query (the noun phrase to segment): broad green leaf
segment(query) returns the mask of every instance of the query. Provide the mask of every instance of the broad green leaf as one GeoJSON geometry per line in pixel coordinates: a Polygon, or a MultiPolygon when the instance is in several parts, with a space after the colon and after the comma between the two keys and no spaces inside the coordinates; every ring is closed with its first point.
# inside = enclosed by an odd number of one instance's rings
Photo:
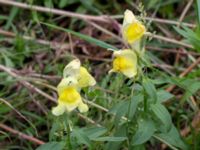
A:
{"type": "Polygon", "coordinates": [[[188,149],[186,145],[182,140],[180,136],[180,135],[175,127],[176,126],[172,126],[172,127],[168,133],[155,134],[155,136],[162,140],[162,142],[163,140],[165,144],[166,142],[168,146],[169,145],[170,146],[171,145],[179,148],[183,150],[184,150],[188,149]]]}
{"type": "Polygon", "coordinates": [[[139,119],[138,125],[138,129],[137,129],[135,134],[133,135],[131,143],[133,145],[139,145],[144,143],[150,139],[156,130],[155,131],[155,126],[152,120],[149,119],[145,120],[141,119],[140,121],[139,119]]]}
{"type": "Polygon", "coordinates": [[[95,141],[107,141],[118,142],[123,141],[127,139],[126,137],[112,137],[107,136],[103,137],[99,137],[92,140],[95,141]]]}
{"type": "Polygon", "coordinates": [[[63,150],[63,149],[65,145],[65,143],[63,142],[49,142],[45,144],[38,147],[36,150],[63,150]]]}
{"type": "Polygon", "coordinates": [[[72,30],[63,28],[52,24],[46,23],[41,23],[49,27],[60,30],[66,32],[67,32],[84,40],[91,43],[106,49],[112,49],[116,50],[117,48],[111,45],[99,40],[83,34],[76,32],[72,30]]]}
{"type": "Polygon", "coordinates": [[[131,100],[130,109],[130,111],[128,113],[128,118],[131,119],[132,119],[137,109],[138,104],[143,101],[144,97],[142,94],[138,94],[138,95],[133,96],[131,100]]]}
{"type": "Polygon", "coordinates": [[[156,88],[155,87],[151,80],[147,78],[144,78],[143,81],[143,83],[142,83],[145,90],[148,95],[153,101],[154,102],[158,101],[157,100],[156,88]]]}
{"type": "Polygon", "coordinates": [[[154,114],[162,123],[166,130],[169,130],[171,128],[172,124],[171,116],[170,115],[168,111],[162,104],[158,103],[154,104],[152,104],[150,105],[151,109],[154,114]]]}
{"type": "Polygon", "coordinates": [[[87,145],[89,148],[91,146],[91,142],[88,136],[80,129],[73,129],[72,131],[72,135],[74,135],[77,139],[79,144],[80,143],[87,145]]]}
{"type": "Polygon", "coordinates": [[[122,116],[126,116],[127,112],[128,114],[128,109],[130,102],[131,101],[126,101],[122,102],[122,104],[118,109],[115,116],[115,120],[114,121],[115,125],[118,125],[119,124],[122,117],[122,116]]]}
{"type": "Polygon", "coordinates": [[[162,103],[174,97],[174,95],[166,91],[162,90],[161,90],[157,92],[157,96],[159,104],[160,103],[162,103]]]}
{"type": "Polygon", "coordinates": [[[83,132],[87,135],[90,140],[91,140],[100,136],[106,133],[107,131],[107,129],[103,127],[90,127],[92,128],[87,128],[83,129],[83,132]]]}

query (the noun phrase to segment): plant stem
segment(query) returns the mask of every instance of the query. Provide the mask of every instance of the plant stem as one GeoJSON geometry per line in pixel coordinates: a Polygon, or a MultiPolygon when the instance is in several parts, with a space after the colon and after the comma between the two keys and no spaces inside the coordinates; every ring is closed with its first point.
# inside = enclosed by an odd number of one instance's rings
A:
{"type": "Polygon", "coordinates": [[[68,149],[71,150],[72,150],[71,140],[70,133],[71,132],[70,128],[70,124],[68,122],[67,129],[68,141],[67,145],[68,143],[68,149]]]}

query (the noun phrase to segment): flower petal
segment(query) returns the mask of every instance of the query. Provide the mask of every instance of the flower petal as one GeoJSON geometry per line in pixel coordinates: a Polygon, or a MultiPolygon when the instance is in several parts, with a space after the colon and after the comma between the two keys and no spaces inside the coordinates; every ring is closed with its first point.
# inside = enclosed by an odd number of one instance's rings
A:
{"type": "Polygon", "coordinates": [[[67,65],[65,67],[63,71],[63,77],[65,78],[69,76],[77,76],[79,73],[79,71],[81,64],[79,59],[75,59],[73,60],[67,65]]]}
{"type": "Polygon", "coordinates": [[[59,104],[57,106],[52,109],[52,111],[53,115],[57,116],[62,115],[65,111],[65,105],[59,104]]]}
{"type": "Polygon", "coordinates": [[[124,18],[123,25],[130,24],[137,21],[136,17],[134,16],[133,12],[127,9],[124,13],[124,18]]]}
{"type": "Polygon", "coordinates": [[[126,50],[122,50],[114,52],[115,60],[114,58],[113,65],[113,69],[110,70],[110,72],[120,72],[124,74],[126,76],[130,78],[134,77],[137,73],[137,56],[134,51],[132,51],[129,49],[124,49],[126,50]]]}
{"type": "Polygon", "coordinates": [[[88,107],[87,105],[82,102],[82,103],[79,104],[78,108],[81,113],[87,112],[89,108],[88,107]]]}
{"type": "Polygon", "coordinates": [[[63,78],[58,85],[57,88],[58,95],[60,95],[66,88],[71,87],[75,87],[78,83],[76,78],[72,77],[66,77],[68,78],[63,78]]]}
{"type": "Polygon", "coordinates": [[[96,82],[94,78],[92,76],[87,70],[85,67],[80,67],[80,73],[78,79],[78,86],[82,88],[83,87],[92,86],[96,84],[96,82]]]}

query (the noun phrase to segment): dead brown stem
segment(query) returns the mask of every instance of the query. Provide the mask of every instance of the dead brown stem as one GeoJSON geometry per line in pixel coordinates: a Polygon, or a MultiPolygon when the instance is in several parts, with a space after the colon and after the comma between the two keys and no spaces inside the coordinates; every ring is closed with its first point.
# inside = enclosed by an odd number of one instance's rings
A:
{"type": "Polygon", "coordinates": [[[0,123],[0,128],[4,129],[6,131],[11,133],[15,135],[18,135],[20,138],[25,139],[34,143],[38,145],[46,144],[45,143],[45,142],[36,138],[32,136],[27,135],[10,127],[4,124],[0,123]]]}

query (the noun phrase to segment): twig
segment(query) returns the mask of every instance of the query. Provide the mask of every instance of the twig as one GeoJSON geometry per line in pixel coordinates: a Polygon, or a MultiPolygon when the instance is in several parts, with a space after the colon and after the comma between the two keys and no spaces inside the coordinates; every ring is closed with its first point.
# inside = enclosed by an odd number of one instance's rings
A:
{"type": "Polygon", "coordinates": [[[65,11],[57,9],[44,7],[40,6],[25,4],[26,3],[17,2],[10,0],[0,0],[0,3],[6,5],[15,6],[21,8],[37,11],[42,12],[54,14],[59,15],[70,17],[77,18],[85,20],[85,19],[88,20],[99,21],[104,22],[108,22],[108,20],[106,16],[99,16],[85,15],[77,13],[69,12],[70,11],[65,11]]]}
{"type": "MultiPolygon", "coordinates": [[[[179,22],[177,21],[167,19],[157,18],[148,17],[144,17],[143,19],[152,21],[164,24],[179,25],[179,22]]],[[[194,24],[182,22],[181,24],[185,26],[192,27],[190,28],[194,28],[197,26],[194,24]]],[[[122,19],[123,17],[123,15],[114,15],[109,17],[112,17],[110,18],[117,19],[122,19]]]]}
{"type": "MultiPolygon", "coordinates": [[[[40,44],[49,46],[53,49],[59,49],[57,48],[62,49],[69,49],[70,47],[70,45],[69,44],[65,44],[61,43],[63,44],[56,42],[43,40],[41,39],[35,39],[31,37],[27,36],[23,36],[21,37],[25,40],[32,40],[40,44]]],[[[10,37],[16,37],[16,34],[12,32],[6,31],[2,29],[0,29],[0,34],[3,35],[10,37]]]]}
{"type": "Polygon", "coordinates": [[[196,56],[200,56],[200,53],[192,52],[179,51],[175,49],[169,49],[156,47],[148,46],[146,46],[146,49],[150,50],[163,52],[174,53],[178,53],[182,55],[187,55],[188,54],[196,56]]]}
{"type": "Polygon", "coordinates": [[[41,90],[34,86],[28,82],[23,80],[23,78],[22,78],[15,73],[9,68],[2,65],[0,65],[0,70],[2,70],[6,72],[12,76],[20,80],[18,81],[21,83],[29,89],[30,89],[38,93],[40,93],[40,94],[54,102],[56,102],[56,100],[41,90]]]}
{"type": "Polygon", "coordinates": [[[0,128],[4,129],[4,130],[16,135],[18,135],[20,138],[25,139],[39,145],[45,144],[45,142],[36,138],[25,134],[21,132],[11,128],[8,126],[4,124],[0,123],[0,128]]]}
{"type": "Polygon", "coordinates": [[[193,0],[189,0],[186,6],[182,12],[180,18],[179,17],[179,22],[178,27],[179,27],[185,16],[191,6],[193,2],[193,0]]]}
{"type": "Polygon", "coordinates": [[[147,34],[146,32],[146,35],[151,37],[154,38],[168,42],[179,45],[189,48],[193,48],[193,46],[189,44],[187,44],[183,42],[178,41],[174,39],[167,38],[162,36],[153,34],[148,32],[147,34]]]}

